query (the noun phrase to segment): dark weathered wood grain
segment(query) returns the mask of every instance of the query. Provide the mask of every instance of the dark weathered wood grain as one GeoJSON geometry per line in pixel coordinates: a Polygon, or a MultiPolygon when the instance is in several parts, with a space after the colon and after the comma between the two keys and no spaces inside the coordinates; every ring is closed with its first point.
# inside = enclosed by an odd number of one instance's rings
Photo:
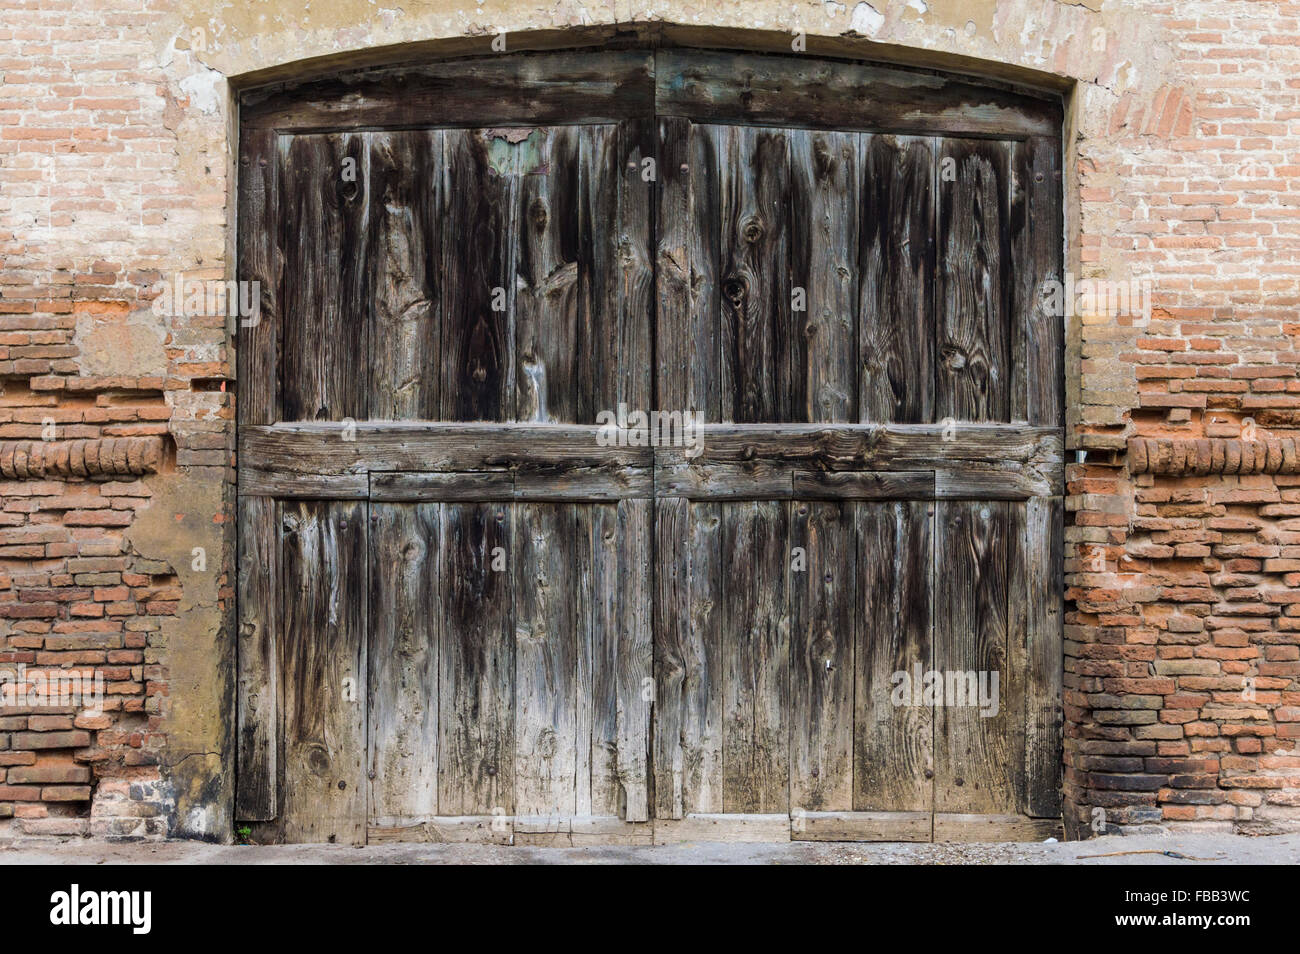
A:
{"type": "Polygon", "coordinates": [[[933,140],[880,135],[862,135],[859,141],[861,176],[858,259],[859,283],[859,420],[869,422],[924,423],[933,420],[935,339],[933,305],[933,281],[935,257],[933,140]]]}
{"type": "Polygon", "coordinates": [[[368,221],[372,296],[371,311],[368,409],[371,419],[438,419],[440,376],[435,371],[441,353],[441,263],[445,193],[443,180],[444,134],[438,129],[369,134],[369,196],[368,221]]]}
{"type": "MultiPolygon", "coordinates": [[[[243,94],[240,120],[248,129],[306,130],[361,126],[373,128],[429,126],[458,127],[611,122],[634,116],[649,117],[653,112],[652,55],[645,51],[563,51],[505,56],[498,54],[428,63],[419,67],[349,73],[303,84],[277,84],[243,94]]],[[[490,38],[482,37],[485,53],[490,38]]]]}
{"type": "Polygon", "coordinates": [[[445,203],[443,234],[456,240],[443,243],[442,313],[443,319],[440,402],[442,420],[471,421],[507,421],[514,416],[516,269],[520,224],[518,217],[519,155],[527,151],[529,140],[513,144],[507,130],[449,130],[444,133],[445,203]]]}
{"type": "Polygon", "coordinates": [[[1011,316],[1013,377],[1011,418],[1042,424],[1064,424],[1064,316],[1051,314],[1043,294],[1046,282],[1062,282],[1063,214],[1061,171],[1061,147],[1059,137],[1035,137],[1014,146],[1013,201],[1012,205],[1013,307],[1011,316]]]}
{"type": "Polygon", "coordinates": [[[857,529],[853,502],[816,503],[800,501],[794,503],[790,534],[791,555],[802,547],[804,561],[790,573],[791,647],[789,733],[790,759],[790,811],[847,811],[853,809],[853,742],[856,626],[857,616],[857,529]]]}
{"type": "Polygon", "coordinates": [[[1063,663],[1064,652],[1063,613],[1062,607],[1064,552],[1064,515],[1062,498],[1031,498],[1024,504],[1022,553],[1024,572],[1015,577],[1017,597],[1024,602],[1026,616],[1023,643],[1025,781],[1022,813],[1042,817],[1060,817],[1062,790],[1063,663]]]}
{"type": "Polygon", "coordinates": [[[279,680],[278,594],[277,571],[279,548],[277,501],[268,497],[249,497],[239,501],[238,514],[239,528],[237,566],[239,613],[237,657],[237,769],[236,820],[263,821],[276,817],[277,806],[279,730],[277,699],[279,680]]]}
{"type": "Polygon", "coordinates": [[[440,650],[442,613],[440,598],[441,511],[439,503],[376,503],[370,505],[370,609],[367,729],[367,747],[369,778],[369,824],[380,826],[407,825],[437,816],[440,650]]]}
{"type": "Polygon", "coordinates": [[[372,301],[369,232],[367,228],[369,163],[368,133],[335,133],[280,138],[280,195],[278,251],[284,262],[279,295],[280,313],[278,352],[283,420],[332,421],[368,418],[369,315],[372,301]]]}
{"type": "Polygon", "coordinates": [[[791,312],[792,376],[791,420],[812,422],[842,422],[858,420],[857,328],[858,170],[858,134],[794,130],[790,131],[791,290],[803,289],[805,310],[791,312]]]}
{"type": "Polygon", "coordinates": [[[977,421],[1009,421],[1011,380],[1009,310],[1011,298],[1010,199],[1009,181],[1011,144],[1002,142],[944,139],[939,149],[937,178],[937,270],[935,304],[938,339],[935,417],[977,421]]]}
{"type": "Polygon", "coordinates": [[[997,501],[947,501],[936,504],[934,669],[941,672],[999,673],[1000,690],[997,715],[984,715],[977,706],[937,706],[935,716],[935,811],[1015,812],[1023,779],[1022,753],[1014,738],[1020,717],[1009,704],[1014,697],[1016,674],[1009,670],[1008,620],[1010,504],[997,501]]]}
{"type": "Polygon", "coordinates": [[[720,353],[720,420],[746,423],[790,420],[792,333],[789,256],[791,222],[789,217],[790,161],[789,134],[782,130],[714,125],[700,130],[711,139],[716,155],[721,226],[718,271],[721,304],[718,337],[720,353]]]}
{"type": "Polygon", "coordinates": [[[653,747],[654,799],[654,818],[681,818],[683,814],[684,761],[681,740],[684,718],[683,686],[686,674],[686,647],[689,636],[689,565],[679,556],[686,552],[690,503],[681,497],[660,497],[654,503],[654,548],[656,560],[653,633],[654,727],[653,747]]]}
{"type": "Polygon", "coordinates": [[[280,576],[282,741],[279,819],[285,841],[364,844],[366,830],[365,735],[367,668],[367,506],[364,502],[299,501],[282,505],[280,576]]]}
{"type": "Polygon", "coordinates": [[[240,423],[271,424],[280,418],[278,344],[281,318],[279,305],[282,256],[278,254],[280,199],[278,188],[279,152],[275,134],[269,130],[245,130],[241,135],[238,172],[238,280],[258,283],[257,314],[238,319],[236,328],[238,397],[237,407],[240,423]]]}
{"type": "Polygon", "coordinates": [[[931,618],[932,580],[932,539],[929,506],[924,502],[858,503],[856,507],[858,572],[857,583],[857,632],[855,657],[854,774],[853,809],[860,811],[933,811],[934,716],[931,707],[894,696],[900,671],[912,675],[932,669],[934,656],[931,618]]]}
{"type": "MultiPolygon", "coordinates": [[[[517,406],[514,419],[533,422],[574,421],[577,415],[577,376],[583,272],[589,283],[592,235],[580,232],[580,210],[586,185],[580,180],[585,164],[581,161],[582,131],[578,126],[520,130],[529,134],[528,140],[512,148],[531,168],[517,168],[519,198],[517,272],[515,299],[515,389],[517,406]]],[[[614,127],[598,127],[603,137],[613,138],[614,127]]]]}
{"type": "Polygon", "coordinates": [[[687,117],[697,122],[727,122],[829,129],[858,129],[921,134],[1017,137],[1052,134],[1059,128],[1062,113],[1059,98],[1037,98],[978,85],[963,79],[891,67],[821,60],[807,56],[673,50],[659,50],[655,63],[656,109],[662,115],[687,117]]]}
{"type": "Polygon", "coordinates": [[[511,815],[514,811],[514,619],[512,604],[514,566],[512,508],[505,504],[446,503],[442,505],[441,602],[444,614],[440,652],[439,707],[439,812],[443,815],[511,815]]]}

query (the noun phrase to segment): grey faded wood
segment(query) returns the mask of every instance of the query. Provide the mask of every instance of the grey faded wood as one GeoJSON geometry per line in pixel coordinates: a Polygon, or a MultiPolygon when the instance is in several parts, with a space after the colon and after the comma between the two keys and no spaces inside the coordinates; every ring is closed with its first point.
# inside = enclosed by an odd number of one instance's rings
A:
{"type": "Polygon", "coordinates": [[[803,291],[802,311],[792,310],[792,380],[791,419],[812,422],[845,422],[858,420],[857,328],[858,170],[858,135],[853,133],[790,130],[791,295],[803,291]]]}
{"type": "Polygon", "coordinates": [[[932,544],[930,505],[923,502],[856,503],[857,567],[854,726],[854,775],[853,808],[858,811],[933,811],[934,713],[924,698],[898,692],[905,684],[896,674],[906,673],[912,684],[934,667],[932,621],[932,557],[940,559],[932,544]]]}
{"type": "Polygon", "coordinates": [[[367,219],[372,289],[369,370],[369,417],[376,419],[438,419],[440,375],[432,373],[441,353],[441,280],[444,204],[444,133],[440,130],[407,130],[368,134],[368,191],[371,198],[367,219]]]}
{"type": "Polygon", "coordinates": [[[723,701],[723,810],[727,812],[764,813],[789,810],[790,623],[787,598],[790,555],[788,544],[788,503],[780,501],[726,504],[722,509],[722,551],[726,581],[722,589],[724,622],[722,651],[723,701]]]}
{"type": "MultiPolygon", "coordinates": [[[[723,593],[730,555],[722,551],[722,505],[714,502],[692,503],[689,510],[689,527],[683,550],[676,551],[678,561],[684,558],[687,577],[687,619],[689,628],[683,648],[684,669],[681,741],[684,779],[682,804],[686,814],[724,811],[723,759],[724,613],[723,593]]],[[[660,560],[675,558],[667,553],[660,560]]]]}
{"type": "Polygon", "coordinates": [[[935,417],[979,421],[1006,421],[1010,419],[1010,315],[1011,289],[1010,206],[1010,144],[1005,142],[945,139],[939,148],[937,190],[935,322],[938,336],[935,417]]]}
{"type": "Polygon", "coordinates": [[[370,475],[369,496],[372,501],[460,501],[471,502],[508,501],[514,499],[514,477],[512,473],[501,471],[454,473],[402,472],[375,472],[370,475]]]}
{"type": "Polygon", "coordinates": [[[1064,651],[1063,616],[1060,598],[1063,589],[1064,539],[1063,500],[1059,498],[1032,498],[1024,503],[1022,551],[1025,573],[1013,583],[1026,609],[1023,645],[1025,781],[1022,814],[1057,818],[1061,816],[1062,782],[1063,664],[1064,651]]]}
{"type": "Polygon", "coordinates": [[[517,500],[552,501],[608,501],[652,497],[654,492],[654,476],[651,468],[611,466],[607,467],[577,467],[557,471],[550,469],[520,469],[515,472],[514,495],[517,500]]]}
{"type": "Polygon", "coordinates": [[[934,140],[920,138],[863,134],[859,140],[861,179],[858,256],[859,288],[859,420],[869,422],[925,423],[933,419],[935,341],[933,303],[933,284],[935,260],[934,140]]]}
{"type": "Polygon", "coordinates": [[[934,670],[944,674],[944,703],[935,709],[935,810],[941,812],[1016,813],[1023,779],[1023,749],[1017,747],[1013,702],[1017,694],[1016,674],[1009,669],[1008,624],[1010,507],[1016,506],[998,501],[946,501],[936,504],[934,670]],[[970,702],[971,677],[989,677],[996,671],[1000,683],[995,713],[970,702]],[[961,701],[957,689],[965,689],[965,704],[949,704],[961,701]],[[962,674],[957,682],[949,677],[952,673],[962,674]]]}
{"type": "Polygon", "coordinates": [[[369,151],[366,134],[344,132],[279,138],[280,190],[278,253],[284,262],[279,293],[278,357],[283,420],[332,421],[368,418],[369,313],[371,308],[369,209],[369,151]]]}
{"type": "Polygon", "coordinates": [[[654,548],[656,561],[653,636],[653,676],[655,693],[653,753],[655,818],[681,818],[683,814],[684,754],[681,742],[685,717],[684,685],[686,677],[686,655],[690,629],[688,605],[690,566],[672,556],[685,552],[691,506],[684,497],[660,497],[654,503],[654,548]]]}
{"type": "Polygon", "coordinates": [[[444,133],[445,203],[443,234],[457,239],[443,243],[441,395],[441,419],[455,421],[507,421],[514,417],[516,272],[520,223],[518,195],[521,154],[527,159],[537,142],[528,136],[518,141],[511,129],[449,130],[444,133]]]}
{"type": "Polygon", "coordinates": [[[291,842],[364,844],[366,832],[365,735],[367,668],[367,504],[356,501],[300,501],[283,503],[280,546],[281,740],[280,826],[284,840],[291,842]]]}
{"type": "Polygon", "coordinates": [[[447,816],[514,814],[514,681],[513,550],[513,511],[508,504],[446,503],[442,505],[442,533],[440,589],[443,612],[439,689],[439,814],[447,816]]]}
{"type": "Polygon", "coordinates": [[[685,497],[692,500],[731,499],[751,500],[768,499],[790,499],[793,494],[793,471],[790,466],[762,461],[751,464],[692,464],[683,462],[676,456],[664,455],[656,468],[655,479],[657,491],[668,495],[685,497]]]}
{"type": "Polygon", "coordinates": [[[792,481],[794,498],[805,500],[853,500],[928,499],[934,495],[935,475],[933,471],[857,472],[794,471],[792,481]]]}
{"type": "Polygon", "coordinates": [[[653,113],[652,53],[645,51],[568,51],[531,53],[516,57],[490,51],[491,37],[483,36],[480,56],[425,63],[418,67],[342,73],[296,86],[278,83],[242,94],[241,122],[249,129],[305,130],[362,126],[371,128],[435,126],[446,127],[611,122],[634,116],[650,117],[653,113]]]}
{"type": "Polygon", "coordinates": [[[791,558],[802,549],[800,564],[790,564],[790,706],[788,722],[790,757],[789,779],[791,811],[850,811],[853,807],[854,772],[853,745],[858,556],[855,502],[820,503],[800,501],[793,504],[790,531],[791,558]]]}
{"type": "Polygon", "coordinates": [[[787,55],[665,49],[658,52],[655,65],[656,109],[662,115],[687,117],[697,122],[726,122],[831,129],[883,130],[903,133],[1022,137],[1028,135],[1052,135],[1059,130],[1062,112],[1059,97],[1026,95],[978,85],[960,78],[894,67],[823,60],[803,54],[787,55]]]}
{"type": "Polygon", "coordinates": [[[275,818],[278,804],[278,732],[279,638],[277,634],[277,569],[279,550],[277,502],[270,497],[251,497],[240,500],[237,575],[239,608],[237,702],[237,760],[238,782],[235,811],[237,820],[264,821],[275,818]]]}
{"type": "Polygon", "coordinates": [[[237,327],[237,372],[239,395],[237,407],[240,423],[271,424],[280,418],[278,361],[278,339],[280,327],[280,281],[282,257],[278,254],[280,197],[278,189],[279,157],[274,133],[268,130],[250,131],[241,136],[238,172],[238,273],[241,281],[257,282],[256,315],[240,317],[237,327]]]}
{"type": "Polygon", "coordinates": [[[370,826],[399,826],[424,821],[438,814],[440,631],[443,615],[440,597],[441,505],[434,502],[412,503],[370,503],[370,606],[367,733],[370,826]]]}
{"type": "Polygon", "coordinates": [[[578,538],[573,505],[528,503],[515,505],[515,546],[512,558],[516,566],[515,613],[515,788],[517,816],[571,816],[576,814],[576,784],[579,739],[577,726],[579,657],[585,650],[580,623],[589,609],[577,584],[575,556],[584,545],[578,538]]]}
{"type": "MultiPolygon", "coordinates": [[[[556,127],[518,131],[528,138],[518,146],[507,145],[527,167],[517,167],[519,208],[515,218],[519,225],[515,303],[516,341],[515,390],[517,406],[514,419],[525,421],[574,421],[577,416],[577,369],[580,325],[584,291],[589,291],[592,234],[580,231],[580,208],[588,185],[580,179],[586,165],[581,158],[583,139],[581,127],[556,127]]],[[[598,127],[602,138],[613,138],[614,127],[598,127]]]]}
{"type": "Polygon", "coordinates": [[[590,778],[591,802],[589,814],[617,816],[634,823],[649,819],[648,784],[651,698],[646,698],[652,663],[650,569],[651,505],[648,498],[580,508],[590,513],[592,689],[588,698],[578,697],[579,708],[590,705],[590,778]]]}
{"type": "Polygon", "coordinates": [[[785,130],[730,126],[709,126],[699,131],[710,138],[716,156],[721,230],[717,269],[721,306],[717,335],[719,346],[720,420],[746,423],[790,420],[793,315],[790,290],[790,152],[789,135],[785,130]]]}

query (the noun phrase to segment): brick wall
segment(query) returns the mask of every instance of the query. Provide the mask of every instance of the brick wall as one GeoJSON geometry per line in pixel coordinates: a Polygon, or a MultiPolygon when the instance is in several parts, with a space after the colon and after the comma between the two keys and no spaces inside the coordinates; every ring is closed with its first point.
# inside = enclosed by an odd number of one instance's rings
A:
{"type": "MultiPolygon", "coordinates": [[[[997,3],[874,4],[881,17],[859,16],[856,3],[664,0],[642,16],[634,3],[619,18],[807,32],[812,53],[822,38],[846,38],[867,56],[899,56],[949,67],[981,62],[1069,80],[1067,260],[1075,277],[1151,283],[1150,316],[1085,313],[1070,319],[1067,370],[1071,446],[1084,456],[1068,468],[1066,719],[1066,817],[1075,835],[1148,823],[1300,829],[1300,479],[1286,459],[1287,438],[1300,437],[1300,4],[1253,0],[1001,0],[997,3]]],[[[300,4],[225,7],[218,16],[197,0],[7,0],[0,49],[0,664],[39,671],[88,665],[105,677],[106,712],[13,709],[0,714],[0,830],[192,834],[193,809],[225,797],[206,784],[230,773],[220,731],[202,721],[228,702],[229,681],[211,647],[227,645],[232,394],[225,319],[156,317],[147,306],[155,280],[229,277],[231,128],[226,78],[299,60],[413,41],[613,21],[613,9],[492,1],[378,10],[363,0],[304,10],[300,4]],[[125,438],[157,440],[148,450],[108,444],[125,438]],[[190,565],[193,546],[209,547],[205,570],[190,565]]]]}

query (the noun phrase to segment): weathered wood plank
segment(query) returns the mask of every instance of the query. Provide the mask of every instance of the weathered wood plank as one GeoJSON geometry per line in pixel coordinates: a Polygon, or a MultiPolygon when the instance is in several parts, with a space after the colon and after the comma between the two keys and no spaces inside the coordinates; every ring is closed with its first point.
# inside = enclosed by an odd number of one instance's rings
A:
{"type": "Polygon", "coordinates": [[[1023,574],[1012,568],[1023,581],[1023,598],[1027,613],[1024,643],[1025,796],[1022,806],[1023,814],[1056,818],[1061,814],[1062,780],[1063,668],[1064,649],[1063,614],[1064,519],[1062,498],[1035,498],[1025,502],[1023,553],[1023,574]]]}
{"type": "Polygon", "coordinates": [[[933,420],[935,360],[935,339],[932,284],[935,260],[934,149],[933,140],[884,135],[860,136],[861,189],[858,250],[859,292],[859,419],[864,422],[924,423],[933,420]]]}
{"type": "Polygon", "coordinates": [[[582,508],[591,511],[592,593],[592,674],[591,783],[593,812],[640,822],[648,819],[648,778],[650,699],[646,695],[652,667],[650,580],[650,500],[629,500],[613,505],[582,508]]]}
{"type": "Polygon", "coordinates": [[[1062,282],[1063,213],[1060,136],[1033,137],[1014,146],[1013,202],[1011,216],[1014,286],[1012,312],[1012,364],[1014,376],[1011,419],[1044,424],[1064,425],[1064,316],[1051,313],[1043,291],[1048,282],[1062,282]]]}
{"type": "Polygon", "coordinates": [[[656,817],[653,823],[655,845],[665,845],[686,842],[780,842],[790,840],[790,819],[788,813],[691,813],[680,819],[663,819],[656,817]]]}
{"type": "Polygon", "coordinates": [[[513,561],[516,566],[515,611],[515,780],[516,816],[568,817],[576,814],[577,730],[576,721],[579,656],[583,649],[579,622],[590,607],[578,604],[573,557],[579,545],[573,506],[529,503],[515,505],[515,547],[513,561]]]}
{"type": "MultiPolygon", "coordinates": [[[[241,119],[246,128],[315,129],[355,126],[380,127],[523,125],[613,122],[632,116],[650,117],[653,113],[652,55],[645,51],[563,51],[512,56],[492,55],[428,63],[419,67],[348,73],[303,84],[279,84],[243,93],[241,119]]],[[[481,38],[486,54],[489,37],[481,38]]]]}
{"type": "Polygon", "coordinates": [[[656,109],[662,115],[683,116],[698,122],[736,122],[816,128],[881,130],[902,133],[1021,137],[1028,135],[1050,135],[1059,129],[1061,114],[1060,100],[1044,99],[977,85],[961,79],[891,67],[820,60],[811,57],[660,49],[655,63],[656,109]]]}
{"type": "Polygon", "coordinates": [[[690,512],[689,501],[676,497],[661,497],[655,500],[654,521],[655,580],[653,664],[655,693],[654,716],[654,817],[658,819],[681,818],[683,814],[684,753],[681,741],[685,717],[684,684],[686,673],[686,648],[690,631],[688,606],[690,567],[679,555],[685,554],[690,512]]]}
{"type": "Polygon", "coordinates": [[[371,501],[445,501],[488,502],[513,500],[514,494],[514,477],[511,472],[493,471],[464,473],[378,472],[369,474],[369,493],[371,501]]]}
{"type": "Polygon", "coordinates": [[[935,476],[934,471],[901,471],[831,472],[795,470],[792,481],[794,498],[802,500],[887,500],[928,499],[934,496],[935,476]]]}
{"type": "Polygon", "coordinates": [[[792,811],[846,811],[852,809],[854,781],[853,748],[856,620],[857,534],[854,503],[844,502],[823,503],[796,501],[791,522],[790,625],[791,658],[788,724],[790,754],[789,797],[792,811]]]}
{"type": "Polygon", "coordinates": [[[761,813],[789,810],[789,746],[790,624],[787,599],[790,558],[788,543],[788,503],[778,502],[731,503],[722,508],[722,555],[727,562],[723,591],[725,625],[723,639],[723,809],[728,812],[761,813]]]}
{"type": "Polygon", "coordinates": [[[449,130],[444,133],[445,217],[441,230],[456,240],[443,242],[441,401],[441,419],[460,421],[505,421],[513,418],[514,402],[516,262],[520,224],[518,217],[519,155],[536,143],[511,143],[513,130],[494,129],[469,131],[449,130]]]}
{"type": "Polygon", "coordinates": [[[792,310],[792,380],[791,419],[809,422],[837,422],[858,420],[857,300],[858,198],[858,135],[853,133],[792,130],[790,136],[791,295],[803,294],[802,310],[792,310]]]}
{"type": "Polygon", "coordinates": [[[665,462],[656,468],[655,483],[659,493],[696,500],[723,499],[765,500],[772,499],[790,499],[793,495],[792,468],[788,465],[759,462],[752,464],[705,464],[697,465],[665,462]]]}
{"type": "Polygon", "coordinates": [[[367,665],[367,506],[364,502],[302,501],[282,504],[280,570],[282,743],[279,816],[285,841],[364,844],[367,812],[364,778],[367,665]]]}
{"type": "Polygon", "coordinates": [[[901,672],[914,682],[933,666],[931,609],[932,591],[932,543],[930,506],[923,502],[857,503],[858,562],[857,617],[858,623],[855,659],[854,748],[854,810],[925,811],[933,810],[933,711],[923,698],[898,694],[901,672]]]}
{"type": "Polygon", "coordinates": [[[280,418],[279,376],[277,347],[281,320],[279,302],[282,259],[276,254],[279,231],[278,220],[280,201],[278,186],[279,152],[274,132],[270,130],[244,130],[241,134],[238,173],[238,280],[257,283],[256,313],[237,319],[237,372],[239,391],[237,406],[240,423],[271,424],[280,418]]]}
{"type": "Polygon", "coordinates": [[[1023,752],[1015,748],[1014,729],[1022,714],[1010,711],[1008,702],[1012,679],[1008,664],[1009,505],[999,501],[944,501],[936,504],[934,670],[944,676],[944,700],[935,711],[935,810],[995,813],[1015,812],[1023,782],[1023,752]],[[983,707],[969,695],[971,687],[989,689],[989,703],[983,707]],[[992,699],[994,673],[999,689],[992,699]]]}
{"type": "Polygon", "coordinates": [[[723,745],[724,581],[730,565],[730,556],[722,551],[722,504],[692,503],[689,509],[689,527],[682,549],[667,558],[682,561],[687,577],[687,629],[683,651],[685,673],[682,688],[683,715],[680,736],[684,762],[683,807],[686,814],[723,811],[723,745]]]}
{"type": "Polygon", "coordinates": [[[789,261],[790,249],[790,165],[789,134],[781,130],[716,125],[699,130],[711,139],[716,154],[721,228],[718,279],[722,296],[718,337],[720,352],[720,420],[747,423],[790,420],[792,391],[792,328],[789,261]]]}
{"type": "Polygon", "coordinates": [[[937,252],[935,318],[938,340],[935,417],[975,421],[1008,421],[1010,413],[1010,304],[1011,300],[1010,197],[1010,144],[1004,142],[946,139],[940,144],[937,183],[937,252]]]}
{"type": "Polygon", "coordinates": [[[368,418],[368,317],[372,298],[370,279],[368,133],[334,133],[280,138],[280,195],[278,253],[284,263],[281,285],[278,353],[283,420],[334,421],[368,418]]]}
{"type": "Polygon", "coordinates": [[[420,822],[437,814],[440,623],[443,615],[440,600],[441,509],[439,503],[374,503],[370,506],[370,612],[367,731],[369,766],[369,825],[396,826],[420,822]]]}
{"type": "Polygon", "coordinates": [[[375,419],[436,419],[439,415],[439,375],[434,372],[441,349],[440,278],[443,232],[443,133],[437,129],[368,134],[369,159],[368,166],[370,203],[368,219],[372,299],[370,306],[369,418],[375,419]]]}
{"type": "Polygon", "coordinates": [[[832,812],[800,812],[792,814],[791,839],[798,841],[892,842],[927,842],[931,841],[932,815],[928,812],[862,812],[836,811],[832,812]]]}
{"type": "Polygon", "coordinates": [[[408,842],[463,844],[488,844],[509,845],[513,843],[513,821],[504,815],[472,815],[468,816],[439,816],[420,823],[403,826],[368,826],[368,843],[373,844],[408,842]]]}
{"type": "Polygon", "coordinates": [[[1042,842],[1049,838],[1064,839],[1063,826],[1059,819],[1038,819],[1012,814],[938,813],[934,816],[934,842],[1042,842]]]}
{"type": "Polygon", "coordinates": [[[239,528],[237,569],[239,615],[236,820],[266,821],[276,817],[277,801],[279,724],[277,703],[279,639],[277,633],[277,569],[279,545],[277,502],[269,497],[241,498],[238,509],[239,528]]]}
{"type": "Polygon", "coordinates": [[[556,470],[519,470],[515,472],[515,498],[521,500],[546,501],[611,501],[635,498],[650,498],[654,492],[654,478],[651,468],[613,467],[575,467],[556,470]]]}
{"type": "MultiPolygon", "coordinates": [[[[577,420],[577,375],[579,350],[590,346],[578,339],[583,292],[590,279],[592,235],[580,232],[580,208],[588,185],[581,181],[583,132],[578,126],[519,130],[529,138],[518,147],[520,160],[526,160],[528,168],[517,168],[519,209],[515,217],[519,227],[515,299],[516,357],[515,372],[516,420],[538,422],[577,420]],[[528,144],[537,152],[523,151],[528,144]]],[[[614,127],[597,127],[602,137],[613,138],[614,127]]]]}
{"type": "Polygon", "coordinates": [[[512,815],[514,811],[514,627],[512,604],[514,561],[510,559],[513,545],[513,507],[505,504],[446,503],[442,506],[441,599],[444,615],[440,648],[439,713],[439,812],[444,815],[512,815]]]}

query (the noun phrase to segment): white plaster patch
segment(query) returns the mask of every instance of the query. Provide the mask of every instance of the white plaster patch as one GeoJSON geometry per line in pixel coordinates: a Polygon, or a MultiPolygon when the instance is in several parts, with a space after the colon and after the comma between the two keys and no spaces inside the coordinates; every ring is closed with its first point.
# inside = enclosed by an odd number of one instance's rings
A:
{"type": "Polygon", "coordinates": [[[196,63],[198,70],[180,81],[179,86],[189,99],[190,105],[204,113],[213,114],[218,112],[222,104],[224,82],[225,78],[221,72],[196,63]]]}
{"type": "Polygon", "coordinates": [[[860,2],[854,8],[850,24],[851,29],[862,35],[874,35],[884,23],[884,16],[868,3],[860,2]]]}
{"type": "Polygon", "coordinates": [[[928,10],[928,6],[924,0],[908,0],[906,5],[920,14],[925,14],[928,10]]]}

